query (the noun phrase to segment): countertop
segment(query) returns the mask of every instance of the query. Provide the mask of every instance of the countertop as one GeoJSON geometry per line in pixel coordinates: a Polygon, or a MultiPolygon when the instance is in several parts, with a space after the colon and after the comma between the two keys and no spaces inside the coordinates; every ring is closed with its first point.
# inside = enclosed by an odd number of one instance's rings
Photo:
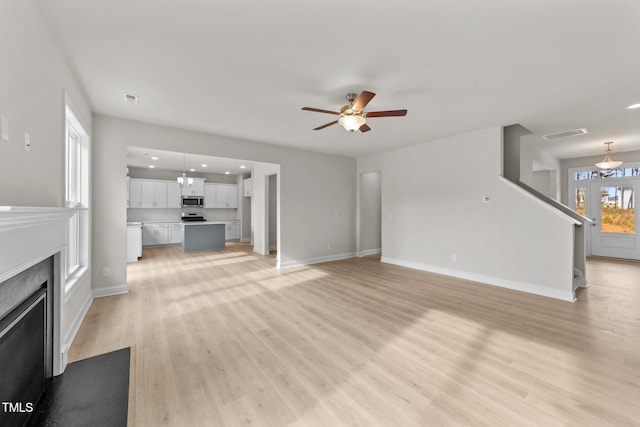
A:
{"type": "Polygon", "coordinates": [[[181,224],[190,226],[193,225],[211,225],[220,224],[224,225],[231,221],[209,221],[197,222],[193,221],[195,222],[184,222],[181,224]]]}
{"type": "MultiPolygon", "coordinates": [[[[184,223],[180,220],[173,220],[175,221],[168,220],[163,221],[143,221],[127,222],[127,226],[138,226],[146,224],[180,224],[184,223]]],[[[221,223],[236,222],[241,221],[237,219],[229,219],[227,220],[223,219],[221,220],[209,221],[205,221],[205,223],[221,223]]]]}
{"type": "Polygon", "coordinates": [[[130,227],[140,227],[144,224],[141,222],[127,222],[127,226],[130,227]]]}

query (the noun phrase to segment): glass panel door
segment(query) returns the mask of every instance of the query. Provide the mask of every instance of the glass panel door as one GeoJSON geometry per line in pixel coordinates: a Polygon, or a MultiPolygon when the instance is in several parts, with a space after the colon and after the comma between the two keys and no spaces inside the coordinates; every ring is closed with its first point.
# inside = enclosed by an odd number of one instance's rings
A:
{"type": "Polygon", "coordinates": [[[638,226],[638,219],[635,214],[637,181],[619,181],[610,179],[605,182],[593,182],[589,184],[591,198],[590,205],[593,223],[591,229],[591,255],[620,258],[640,259],[640,247],[637,230],[638,226]]]}

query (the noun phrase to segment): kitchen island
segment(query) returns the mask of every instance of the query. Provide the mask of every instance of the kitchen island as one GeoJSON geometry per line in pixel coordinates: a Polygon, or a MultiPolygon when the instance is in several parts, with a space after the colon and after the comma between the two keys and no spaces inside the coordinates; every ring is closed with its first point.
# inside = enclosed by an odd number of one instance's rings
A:
{"type": "Polygon", "coordinates": [[[182,230],[182,252],[222,249],[225,249],[225,230],[226,222],[221,222],[203,221],[201,222],[184,222],[181,224],[182,230]]]}

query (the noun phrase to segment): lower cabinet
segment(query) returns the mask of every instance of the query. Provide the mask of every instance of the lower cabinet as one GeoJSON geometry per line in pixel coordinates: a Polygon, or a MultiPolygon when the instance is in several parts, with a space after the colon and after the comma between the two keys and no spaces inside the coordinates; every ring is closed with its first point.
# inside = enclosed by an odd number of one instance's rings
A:
{"type": "Polygon", "coordinates": [[[152,223],[150,224],[143,224],[142,237],[142,246],[153,246],[175,244],[181,244],[181,232],[180,223],[152,223]]]}
{"type": "Polygon", "coordinates": [[[239,240],[240,238],[240,222],[238,221],[230,221],[232,222],[227,222],[225,228],[225,240],[239,240]]]}
{"type": "Polygon", "coordinates": [[[181,225],[178,223],[174,224],[170,224],[168,229],[169,231],[169,244],[181,244],[182,240],[182,232],[181,225]]]}
{"type": "Polygon", "coordinates": [[[142,255],[142,226],[127,226],[127,262],[137,262],[139,257],[142,255]]]}

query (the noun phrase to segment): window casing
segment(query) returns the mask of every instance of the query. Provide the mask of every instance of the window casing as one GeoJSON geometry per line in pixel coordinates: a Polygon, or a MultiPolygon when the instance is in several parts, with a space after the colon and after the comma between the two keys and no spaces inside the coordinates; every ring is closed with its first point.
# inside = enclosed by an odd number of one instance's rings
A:
{"type": "Polygon", "coordinates": [[[89,137],[87,131],[67,103],[65,114],[65,152],[66,156],[65,193],[65,207],[74,210],[67,224],[65,263],[65,278],[66,282],[65,291],[69,292],[78,281],[89,270],[89,253],[90,247],[89,240],[90,230],[89,199],[89,161],[90,157],[89,146],[89,137]]]}

